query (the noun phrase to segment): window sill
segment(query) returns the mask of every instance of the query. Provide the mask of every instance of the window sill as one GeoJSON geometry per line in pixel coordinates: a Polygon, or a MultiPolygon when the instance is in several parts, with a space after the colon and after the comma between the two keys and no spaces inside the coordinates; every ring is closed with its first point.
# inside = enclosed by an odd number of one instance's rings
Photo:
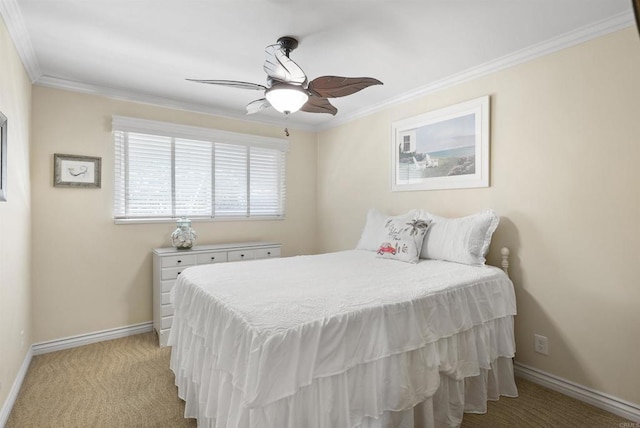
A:
{"type": "MultiPolygon", "coordinates": [[[[194,218],[188,217],[192,223],[217,222],[227,222],[250,221],[269,221],[284,220],[285,216],[275,216],[249,217],[240,216],[236,217],[228,217],[206,218],[194,218]]],[[[180,219],[178,218],[137,218],[133,219],[114,219],[114,224],[118,225],[135,224],[143,224],[166,223],[174,223],[180,219]]]]}

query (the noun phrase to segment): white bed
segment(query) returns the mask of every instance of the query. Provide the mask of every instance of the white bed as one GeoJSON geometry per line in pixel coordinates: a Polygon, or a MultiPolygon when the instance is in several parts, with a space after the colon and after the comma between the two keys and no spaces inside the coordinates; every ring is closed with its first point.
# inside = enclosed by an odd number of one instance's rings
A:
{"type": "Polygon", "coordinates": [[[198,418],[198,426],[222,428],[417,428],[459,426],[464,412],[484,413],[487,401],[501,396],[517,396],[512,364],[514,354],[513,321],[516,310],[513,286],[507,275],[497,267],[468,265],[434,260],[421,260],[417,265],[379,258],[371,251],[353,250],[335,253],[247,262],[196,266],[183,271],[173,290],[175,314],[169,340],[172,350],[170,366],[176,376],[179,396],[186,402],[185,417],[198,418]]]}

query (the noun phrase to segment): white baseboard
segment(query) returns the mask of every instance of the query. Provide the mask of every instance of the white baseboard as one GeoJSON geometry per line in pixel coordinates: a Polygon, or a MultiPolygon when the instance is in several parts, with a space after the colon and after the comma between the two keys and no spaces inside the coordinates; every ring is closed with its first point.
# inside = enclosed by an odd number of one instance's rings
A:
{"type": "Polygon", "coordinates": [[[514,369],[515,375],[522,378],[592,405],[629,420],[636,422],[640,422],[640,405],[632,403],[599,391],[589,388],[518,362],[514,362],[514,369]]]}
{"type": "Polygon", "coordinates": [[[146,322],[138,324],[95,332],[43,342],[32,345],[33,351],[33,355],[38,355],[81,346],[93,343],[149,332],[153,329],[153,322],[146,322]]]}
{"type": "Polygon", "coordinates": [[[0,410],[0,427],[5,427],[12,409],[18,396],[20,390],[27,373],[32,357],[32,347],[29,347],[22,364],[17,374],[7,398],[0,410]]]}

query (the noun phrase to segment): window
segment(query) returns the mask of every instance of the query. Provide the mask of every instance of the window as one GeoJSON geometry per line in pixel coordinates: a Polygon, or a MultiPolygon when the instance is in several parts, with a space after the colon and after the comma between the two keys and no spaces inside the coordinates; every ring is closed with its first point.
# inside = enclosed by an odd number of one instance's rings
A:
{"type": "Polygon", "coordinates": [[[410,137],[409,135],[405,135],[404,137],[403,135],[403,141],[404,145],[403,152],[405,152],[406,153],[411,151],[411,144],[410,137]]]}
{"type": "Polygon", "coordinates": [[[285,194],[285,164],[288,145],[287,140],[219,131],[205,128],[191,127],[138,119],[114,116],[113,125],[115,148],[115,184],[114,217],[116,221],[153,220],[164,220],[188,217],[192,219],[233,218],[284,218],[285,194]]]}

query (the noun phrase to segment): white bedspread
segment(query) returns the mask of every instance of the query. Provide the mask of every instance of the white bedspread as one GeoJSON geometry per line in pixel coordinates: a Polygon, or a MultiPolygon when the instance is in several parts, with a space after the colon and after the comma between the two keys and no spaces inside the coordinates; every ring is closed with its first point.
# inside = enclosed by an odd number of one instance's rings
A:
{"type": "Polygon", "coordinates": [[[356,427],[389,411],[404,411],[432,397],[441,384],[440,377],[444,375],[455,381],[487,373],[500,357],[513,357],[515,349],[513,338],[513,316],[517,312],[512,282],[496,267],[474,267],[432,260],[411,264],[377,258],[372,252],[354,250],[329,254],[199,266],[187,269],[180,275],[173,291],[175,314],[169,342],[172,347],[171,368],[175,374],[180,396],[187,402],[186,416],[199,418],[200,426],[285,428],[356,427]]]}

